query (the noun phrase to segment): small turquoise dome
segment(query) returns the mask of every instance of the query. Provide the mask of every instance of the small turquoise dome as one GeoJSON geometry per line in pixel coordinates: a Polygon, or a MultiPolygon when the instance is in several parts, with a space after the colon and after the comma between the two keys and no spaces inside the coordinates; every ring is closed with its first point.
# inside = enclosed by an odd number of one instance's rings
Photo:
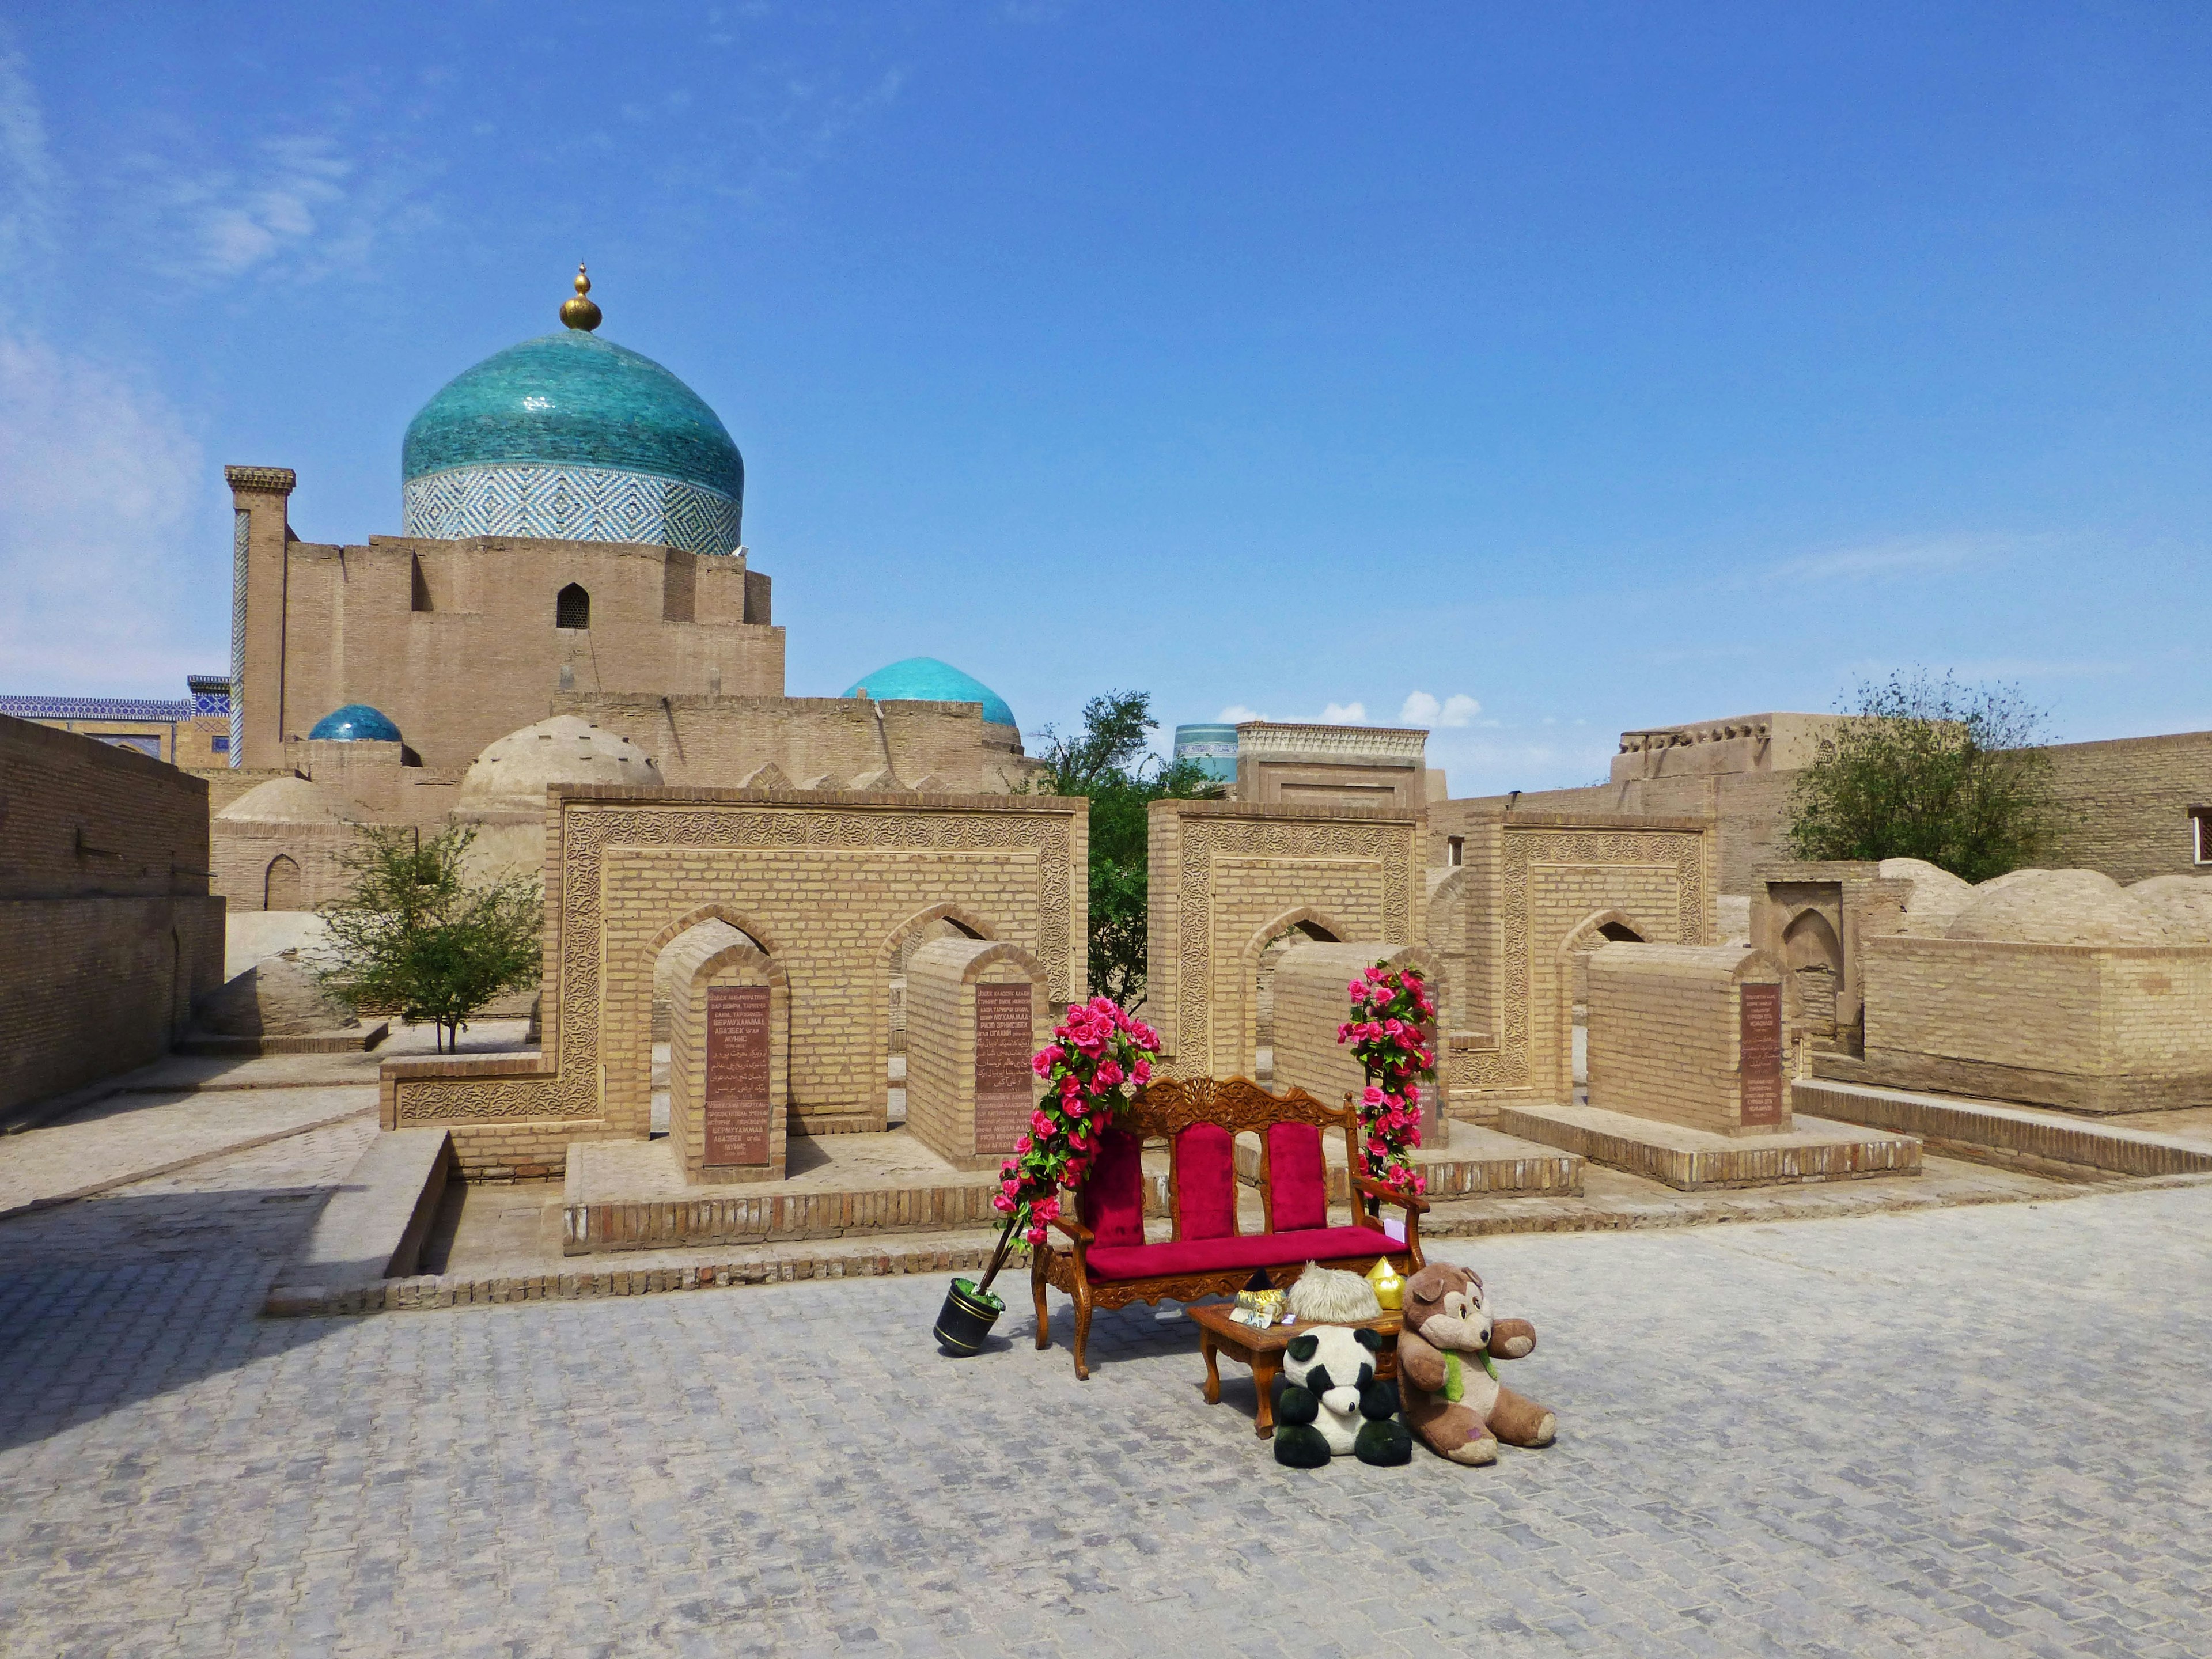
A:
{"type": "Polygon", "coordinates": [[[892,663],[863,678],[842,694],[848,697],[866,696],[879,702],[906,700],[980,702],[984,721],[1012,726],[1017,725],[1011,708],[999,695],[971,676],[939,659],[917,656],[892,663]]]}
{"type": "Polygon", "coordinates": [[[401,742],[400,730],[381,712],[368,705],[356,703],[343,706],[320,719],[311,730],[309,738],[314,740],[401,742]]]}
{"type": "Polygon", "coordinates": [[[453,379],[425,404],[407,427],[403,452],[403,476],[407,482],[456,468],[489,465],[585,467],[678,480],[742,501],[744,468],[738,448],[714,411],[673,374],[649,358],[580,330],[566,329],[498,351],[453,379]]]}

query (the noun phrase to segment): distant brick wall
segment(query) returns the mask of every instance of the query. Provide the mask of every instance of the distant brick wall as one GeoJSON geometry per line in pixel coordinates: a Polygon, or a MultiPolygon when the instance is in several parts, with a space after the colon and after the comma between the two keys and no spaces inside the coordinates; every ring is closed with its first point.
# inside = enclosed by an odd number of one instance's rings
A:
{"type": "Polygon", "coordinates": [[[187,1021],[192,1000],[222,984],[224,929],[220,901],[209,897],[207,787],[168,764],[68,733],[0,715],[0,1111],[65,1091],[160,1056],[187,1021]]]}
{"type": "Polygon", "coordinates": [[[2159,875],[2197,873],[2188,808],[2212,805],[2212,732],[2053,746],[2045,751],[2052,762],[2052,784],[2062,805],[2057,843],[2038,861],[2049,867],[2079,867],[2100,871],[2124,884],[2159,875]]]}

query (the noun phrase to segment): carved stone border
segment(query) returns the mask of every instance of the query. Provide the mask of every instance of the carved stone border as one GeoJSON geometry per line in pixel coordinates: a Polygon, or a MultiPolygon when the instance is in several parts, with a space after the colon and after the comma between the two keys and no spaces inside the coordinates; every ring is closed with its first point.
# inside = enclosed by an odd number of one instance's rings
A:
{"type": "Polygon", "coordinates": [[[733,792],[731,800],[556,798],[560,872],[549,888],[549,979],[558,1013],[545,1023],[555,1074],[400,1081],[396,1104],[397,1124],[457,1120],[590,1119],[601,1115],[599,1081],[604,853],[611,847],[676,847],[689,850],[1033,850],[1039,855],[1039,956],[1047,966],[1051,996],[1062,1002],[1075,993],[1075,929],[1084,924],[1072,914],[1070,874],[1075,813],[1053,798],[1041,798],[1036,810],[922,805],[916,802],[788,805],[745,799],[733,792]]]}

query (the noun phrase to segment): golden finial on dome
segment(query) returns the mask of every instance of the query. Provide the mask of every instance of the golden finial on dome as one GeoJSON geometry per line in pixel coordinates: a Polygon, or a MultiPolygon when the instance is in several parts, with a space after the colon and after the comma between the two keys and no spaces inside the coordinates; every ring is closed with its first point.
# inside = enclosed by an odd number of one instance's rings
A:
{"type": "Polygon", "coordinates": [[[586,331],[596,330],[602,319],[601,309],[587,297],[592,286],[584,264],[580,263],[574,281],[575,296],[564,301],[560,307],[560,319],[568,328],[586,331]]]}

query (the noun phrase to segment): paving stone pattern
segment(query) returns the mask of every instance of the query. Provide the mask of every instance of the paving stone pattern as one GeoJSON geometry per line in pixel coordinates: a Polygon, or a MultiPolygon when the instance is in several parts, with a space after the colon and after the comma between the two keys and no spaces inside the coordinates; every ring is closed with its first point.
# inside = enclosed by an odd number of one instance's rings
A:
{"type": "Polygon", "coordinates": [[[1098,1318],[1089,1384],[1073,1380],[1062,1303],[1053,1351],[1030,1349],[1026,1311],[1007,1315],[1009,1344],[963,1364],[937,1358],[923,1336],[941,1286],[906,1278],[342,1319],[256,1320],[264,1288],[369,1133],[351,1121],[0,1225],[0,1648],[14,1654],[1416,1655],[2201,1655],[2210,1650],[2211,1394],[2212,1187],[2196,1185],[1863,1218],[1451,1243],[1543,1336],[1510,1379],[1559,1411],[1561,1444],[1470,1472],[1421,1455],[1406,1469],[1283,1470],[1251,1431],[1249,1379],[1232,1365],[1222,1406],[1204,1405],[1193,1328],[1141,1309],[1098,1318]]]}

